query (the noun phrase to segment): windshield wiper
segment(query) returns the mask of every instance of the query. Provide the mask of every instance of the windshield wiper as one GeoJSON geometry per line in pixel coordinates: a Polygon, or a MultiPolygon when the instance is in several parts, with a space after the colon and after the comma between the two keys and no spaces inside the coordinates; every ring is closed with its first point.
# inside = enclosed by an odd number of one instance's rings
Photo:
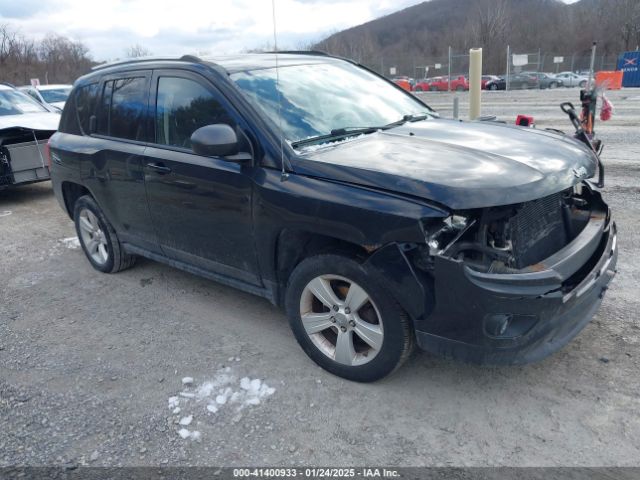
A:
{"type": "Polygon", "coordinates": [[[356,135],[369,134],[377,131],[390,129],[404,124],[408,122],[415,122],[424,120],[430,117],[426,114],[415,115],[410,114],[397,121],[381,126],[359,127],[345,127],[334,129],[328,134],[312,137],[294,142],[290,145],[294,148],[311,144],[321,143],[330,141],[334,141],[356,135]]]}

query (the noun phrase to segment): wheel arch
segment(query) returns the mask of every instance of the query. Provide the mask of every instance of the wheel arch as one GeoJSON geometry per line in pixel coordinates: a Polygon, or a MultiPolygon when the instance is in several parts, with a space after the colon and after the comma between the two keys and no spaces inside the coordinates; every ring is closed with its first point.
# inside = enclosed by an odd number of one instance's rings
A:
{"type": "Polygon", "coordinates": [[[90,191],[84,186],[78,183],[73,182],[69,181],[64,181],[61,185],[61,189],[64,201],[65,210],[70,218],[73,219],[74,211],[74,206],[78,199],[84,195],[88,195],[94,198],[90,191]]]}
{"type": "Polygon", "coordinates": [[[433,308],[433,283],[431,279],[414,268],[405,251],[416,246],[412,244],[401,244],[394,242],[384,245],[363,245],[301,229],[283,229],[277,239],[275,264],[279,291],[277,301],[280,306],[284,305],[289,279],[295,268],[306,258],[316,255],[329,253],[345,255],[358,261],[369,274],[375,275],[414,322],[425,319],[433,308]]]}

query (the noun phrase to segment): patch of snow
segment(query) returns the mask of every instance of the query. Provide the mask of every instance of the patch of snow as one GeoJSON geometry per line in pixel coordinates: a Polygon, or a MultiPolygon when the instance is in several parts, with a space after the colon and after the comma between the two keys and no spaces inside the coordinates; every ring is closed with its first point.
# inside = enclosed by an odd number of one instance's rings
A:
{"type": "Polygon", "coordinates": [[[189,385],[193,384],[194,380],[193,377],[183,377],[182,380],[182,384],[185,385],[189,385]]]}
{"type": "Polygon", "coordinates": [[[0,217],[4,217],[8,216],[12,214],[12,211],[7,211],[9,210],[0,212],[0,217]]]}
{"type": "MultiPolygon", "coordinates": [[[[191,407],[197,407],[203,402],[207,412],[216,414],[216,417],[208,417],[215,421],[219,415],[229,414],[238,420],[242,418],[241,409],[259,406],[268,397],[275,393],[275,388],[270,387],[260,378],[243,377],[239,380],[231,372],[230,367],[225,367],[218,371],[213,379],[197,384],[189,382],[184,383],[184,389],[175,396],[169,398],[169,407],[173,409],[173,413],[176,414],[186,410],[185,415],[177,422],[183,427],[187,427],[194,421],[194,412],[191,407]]],[[[201,436],[200,432],[190,430],[182,428],[177,433],[184,439],[200,440],[201,436]]]]}
{"type": "Polygon", "coordinates": [[[190,431],[184,428],[178,431],[178,434],[181,438],[187,440],[185,439],[191,438],[191,440],[196,441],[200,441],[201,439],[201,433],[198,431],[190,431]]]}
{"type": "Polygon", "coordinates": [[[69,238],[64,238],[59,240],[66,248],[74,250],[80,248],[80,242],[78,238],[79,237],[67,237],[69,238]]]}
{"type": "Polygon", "coordinates": [[[356,140],[365,136],[364,134],[359,134],[344,138],[341,140],[317,144],[306,145],[299,148],[300,152],[302,155],[316,152],[322,150],[332,148],[336,146],[356,140]]]}

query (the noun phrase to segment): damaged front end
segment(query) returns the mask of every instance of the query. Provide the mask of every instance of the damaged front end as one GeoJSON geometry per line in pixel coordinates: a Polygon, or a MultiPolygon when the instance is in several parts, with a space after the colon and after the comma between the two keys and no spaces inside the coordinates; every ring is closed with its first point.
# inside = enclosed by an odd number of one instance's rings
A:
{"type": "Polygon", "coordinates": [[[16,127],[14,128],[0,129],[0,189],[13,185],[45,181],[50,178],[49,166],[46,160],[47,156],[46,149],[48,140],[55,131],[49,130],[35,130],[26,128],[16,127]]]}
{"type": "Polygon", "coordinates": [[[597,192],[586,183],[544,198],[519,204],[458,212],[439,225],[425,226],[426,245],[411,252],[412,264],[433,279],[433,310],[429,316],[416,322],[417,340],[421,347],[432,352],[478,363],[514,364],[535,361],[562,347],[582,329],[594,314],[615,271],[617,257],[616,228],[608,207],[597,192]]]}

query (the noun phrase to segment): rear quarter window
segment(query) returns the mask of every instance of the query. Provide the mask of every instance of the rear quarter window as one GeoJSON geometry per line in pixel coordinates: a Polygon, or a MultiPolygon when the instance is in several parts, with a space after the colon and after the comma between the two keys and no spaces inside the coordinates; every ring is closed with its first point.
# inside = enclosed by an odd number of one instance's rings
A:
{"type": "Polygon", "coordinates": [[[97,82],[83,86],[75,90],[75,98],[72,98],[73,94],[66,100],[69,103],[75,104],[78,123],[83,134],[86,135],[90,134],[90,118],[94,114],[98,99],[99,93],[99,85],[97,82]]]}

